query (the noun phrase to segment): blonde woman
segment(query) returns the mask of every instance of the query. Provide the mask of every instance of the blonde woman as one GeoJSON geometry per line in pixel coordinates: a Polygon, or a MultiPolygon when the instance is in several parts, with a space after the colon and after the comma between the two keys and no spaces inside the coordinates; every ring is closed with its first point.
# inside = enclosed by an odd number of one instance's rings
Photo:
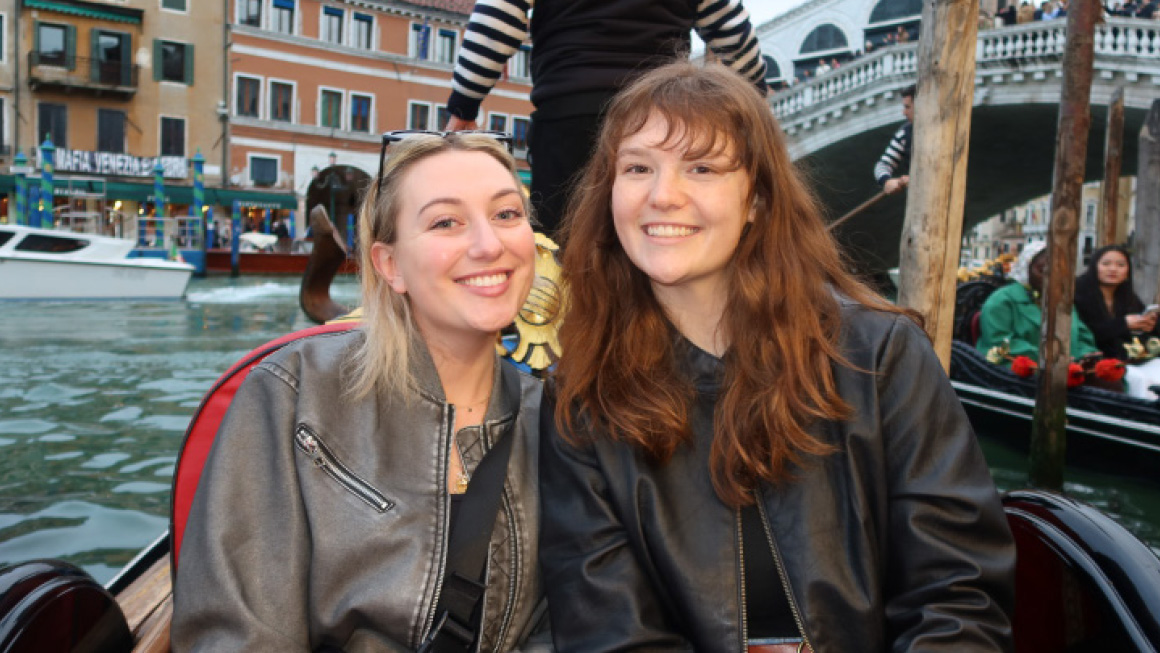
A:
{"type": "Polygon", "coordinates": [[[543,621],[537,567],[536,428],[540,387],[495,356],[495,338],[523,304],[533,279],[534,244],[527,205],[506,148],[488,135],[403,134],[384,135],[384,161],[361,210],[359,226],[364,322],[357,330],[306,338],[265,359],[246,379],[221,427],[198,489],[178,567],[172,637],[175,650],[236,651],[281,650],[404,651],[431,645],[431,635],[446,618],[448,549],[456,528],[458,499],[471,491],[474,474],[504,439],[511,442],[499,503],[481,577],[477,579],[482,596],[464,627],[469,637],[458,650],[505,651],[534,648],[533,630],[543,621]]]}

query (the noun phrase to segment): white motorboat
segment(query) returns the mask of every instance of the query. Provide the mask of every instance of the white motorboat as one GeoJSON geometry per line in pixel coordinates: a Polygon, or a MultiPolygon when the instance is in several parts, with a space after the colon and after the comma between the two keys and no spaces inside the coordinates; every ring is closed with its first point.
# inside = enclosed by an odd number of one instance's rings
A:
{"type": "Polygon", "coordinates": [[[0,300],[181,299],[195,268],[187,263],[145,258],[127,258],[134,247],[134,241],[85,233],[80,233],[7,224],[0,226],[0,300]]]}

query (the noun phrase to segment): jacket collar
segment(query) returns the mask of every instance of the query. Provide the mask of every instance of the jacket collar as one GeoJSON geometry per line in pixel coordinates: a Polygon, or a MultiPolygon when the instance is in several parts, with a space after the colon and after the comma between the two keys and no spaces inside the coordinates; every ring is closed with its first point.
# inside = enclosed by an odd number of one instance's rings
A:
{"type": "MultiPolygon", "coordinates": [[[[506,365],[496,356],[490,401],[485,416],[485,423],[508,419],[517,412],[521,404],[521,383],[519,371],[513,365],[506,365]]],[[[419,334],[415,333],[411,339],[410,364],[412,376],[419,393],[424,399],[443,405],[448,403],[434,363],[426,343],[419,334]]]]}
{"type": "Polygon", "coordinates": [[[718,393],[725,369],[723,360],[698,347],[682,335],[674,327],[674,351],[682,370],[688,377],[698,393],[706,393],[713,394],[718,393]]]}

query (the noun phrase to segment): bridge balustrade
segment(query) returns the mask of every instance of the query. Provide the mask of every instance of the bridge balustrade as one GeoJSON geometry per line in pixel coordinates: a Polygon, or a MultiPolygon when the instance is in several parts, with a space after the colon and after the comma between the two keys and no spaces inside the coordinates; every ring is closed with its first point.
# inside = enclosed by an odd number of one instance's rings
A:
{"type": "MultiPolygon", "coordinates": [[[[912,82],[917,71],[917,43],[906,43],[887,47],[872,54],[843,64],[840,68],[807,82],[797,84],[771,95],[770,104],[775,116],[781,120],[849,101],[854,91],[869,91],[871,87],[892,81],[897,89],[912,82]]],[[[1030,62],[1048,63],[1058,67],[1066,41],[1066,19],[1059,18],[979,31],[977,39],[977,63],[980,68],[1011,67],[1018,69],[1030,62]]],[[[1142,73],[1152,75],[1154,83],[1160,84],[1160,21],[1128,18],[1109,18],[1095,27],[1094,46],[1097,61],[1125,57],[1125,62],[1142,73]]]]}

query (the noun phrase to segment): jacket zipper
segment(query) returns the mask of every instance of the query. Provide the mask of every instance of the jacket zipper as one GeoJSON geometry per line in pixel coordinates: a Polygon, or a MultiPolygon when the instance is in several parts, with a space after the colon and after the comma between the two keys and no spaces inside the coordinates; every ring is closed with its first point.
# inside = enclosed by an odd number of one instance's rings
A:
{"type": "Polygon", "coordinates": [[[765,535],[770,546],[781,583],[792,612],[796,625],[801,636],[806,650],[810,651],[814,650],[806,632],[802,618],[791,589],[781,555],[774,539],[760,492],[755,492],[755,497],[765,535]]]}
{"type": "MultiPolygon", "coordinates": [[[[510,498],[505,487],[500,502],[507,517],[511,546],[511,553],[512,567],[511,576],[512,580],[496,642],[497,647],[501,646],[510,627],[514,614],[515,600],[519,581],[517,577],[522,563],[519,556],[519,546],[520,538],[512,510],[510,498]]],[[[490,557],[487,564],[488,574],[485,578],[490,578],[490,557]]],[[[506,437],[514,437],[514,429],[506,437]]]]}
{"type": "Polygon", "coordinates": [[[446,491],[448,480],[450,460],[449,448],[454,442],[454,408],[449,404],[444,404],[443,413],[445,428],[445,440],[443,472],[437,479],[437,486],[441,495],[445,497],[442,536],[438,549],[439,561],[434,594],[420,639],[427,637],[433,627],[437,617],[436,612],[445,578],[448,553],[448,537],[450,526],[450,514],[449,506],[450,498],[446,491]]]}
{"type": "Polygon", "coordinates": [[[350,471],[313,432],[310,428],[300,424],[295,431],[295,443],[313,462],[316,467],[320,469],[336,481],[345,489],[380,513],[384,513],[393,507],[393,503],[389,501],[377,490],[350,471]]]}
{"type": "Polygon", "coordinates": [[[736,530],[738,550],[739,572],[740,608],[741,624],[741,653],[747,653],[748,648],[747,617],[746,578],[745,569],[744,540],[741,509],[737,507],[735,511],[736,519],[736,530]]]}

